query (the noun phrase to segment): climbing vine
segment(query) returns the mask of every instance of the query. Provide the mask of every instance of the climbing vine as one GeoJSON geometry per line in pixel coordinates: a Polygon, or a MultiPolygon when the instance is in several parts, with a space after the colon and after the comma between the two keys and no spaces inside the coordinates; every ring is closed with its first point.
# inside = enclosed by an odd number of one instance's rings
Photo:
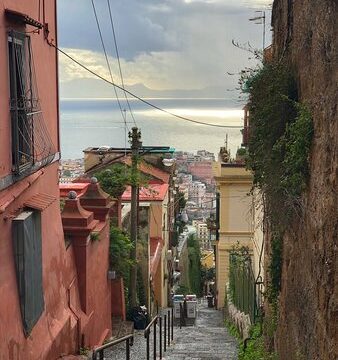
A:
{"type": "Polygon", "coordinates": [[[263,63],[260,67],[242,73],[240,84],[243,92],[249,95],[250,132],[249,147],[247,157],[247,167],[253,172],[254,180],[254,186],[261,190],[264,199],[265,215],[268,221],[272,235],[271,248],[271,261],[269,267],[270,281],[268,285],[268,299],[272,303],[277,299],[281,284],[282,254],[282,240],[285,232],[302,210],[302,194],[306,188],[309,178],[309,157],[313,134],[313,127],[311,113],[305,104],[299,103],[297,86],[292,69],[288,64],[282,62],[263,63]]]}
{"type": "Polygon", "coordinates": [[[310,112],[306,106],[298,102],[298,93],[292,70],[285,63],[273,63],[264,65],[249,76],[246,80],[242,79],[242,90],[249,92],[250,135],[247,165],[254,173],[254,185],[262,190],[266,198],[267,212],[266,214],[274,227],[282,230],[288,225],[297,211],[301,208],[300,201],[301,195],[306,187],[309,177],[308,162],[313,133],[312,119],[310,112]]]}

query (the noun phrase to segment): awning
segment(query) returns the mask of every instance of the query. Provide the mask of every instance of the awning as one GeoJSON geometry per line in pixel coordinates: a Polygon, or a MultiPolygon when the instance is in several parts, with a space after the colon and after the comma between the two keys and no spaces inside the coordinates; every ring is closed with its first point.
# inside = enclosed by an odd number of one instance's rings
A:
{"type": "Polygon", "coordinates": [[[25,14],[14,10],[6,9],[5,10],[5,14],[10,20],[21,23],[30,25],[35,27],[39,29],[42,29],[43,27],[42,23],[41,23],[36,20],[25,14]]]}
{"type": "Polygon", "coordinates": [[[38,193],[29,199],[25,202],[24,201],[24,206],[35,209],[41,211],[45,210],[48,207],[56,200],[56,197],[46,194],[42,193],[38,193]]]}

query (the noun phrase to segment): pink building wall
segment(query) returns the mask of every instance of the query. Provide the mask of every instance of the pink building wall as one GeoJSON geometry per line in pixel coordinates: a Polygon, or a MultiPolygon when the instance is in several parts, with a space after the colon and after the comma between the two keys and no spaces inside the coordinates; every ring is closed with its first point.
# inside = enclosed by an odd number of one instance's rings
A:
{"type": "MultiPolygon", "coordinates": [[[[23,26],[8,20],[5,15],[5,8],[26,14],[38,21],[38,0],[0,0],[0,55],[0,71],[1,75],[0,86],[0,108],[2,120],[0,122],[0,177],[10,174],[11,168],[11,155],[8,149],[11,149],[10,140],[11,127],[9,107],[9,82],[7,32],[13,29],[25,31],[23,26]]],[[[31,34],[32,49],[33,53],[40,101],[43,108],[44,118],[54,145],[59,151],[58,138],[58,101],[57,56],[55,49],[49,46],[44,38],[42,29],[39,34],[31,34]]],[[[45,22],[48,23],[49,32],[49,39],[56,39],[56,0],[41,0],[40,22],[43,22],[43,3],[45,3],[45,22]]],[[[30,31],[34,30],[33,26],[27,25],[25,30],[30,31]]]]}
{"type": "Polygon", "coordinates": [[[211,161],[202,161],[198,162],[195,162],[188,165],[188,171],[194,176],[203,181],[203,179],[206,183],[210,184],[213,182],[212,163],[211,161]]]}
{"type": "MultiPolygon", "coordinates": [[[[42,29],[37,33],[32,33],[33,27],[29,25],[24,26],[9,21],[5,14],[5,8],[25,14],[34,19],[48,24],[49,40],[56,40],[56,0],[0,0],[0,109],[0,360],[16,360],[55,359],[62,355],[76,353],[80,346],[94,346],[100,344],[110,334],[111,324],[111,285],[107,277],[107,271],[109,267],[109,223],[108,214],[111,204],[98,204],[99,211],[106,213],[100,220],[93,219],[93,230],[99,234],[99,241],[91,241],[86,229],[80,241],[84,242],[86,247],[84,252],[80,252],[72,241],[66,246],[60,209],[58,179],[58,161],[59,141],[58,124],[57,59],[56,50],[48,45],[42,29]],[[29,175],[20,179],[13,179],[11,172],[11,121],[9,105],[8,50],[7,34],[13,27],[17,30],[30,32],[39,97],[45,123],[55,149],[56,155],[54,161],[29,175]],[[32,196],[37,196],[37,206],[41,212],[42,254],[42,281],[44,304],[44,310],[28,336],[24,335],[20,306],[13,247],[12,228],[12,220],[26,207],[25,203],[32,202],[32,196]],[[80,292],[81,270],[86,267],[86,292],[80,292]],[[45,196],[45,204],[41,206],[41,201],[45,196]],[[38,7],[40,2],[40,20],[38,7]],[[87,303],[86,309],[82,303],[87,303]]],[[[69,220],[74,226],[74,238],[84,230],[76,226],[76,214],[69,214],[69,220]]]]}

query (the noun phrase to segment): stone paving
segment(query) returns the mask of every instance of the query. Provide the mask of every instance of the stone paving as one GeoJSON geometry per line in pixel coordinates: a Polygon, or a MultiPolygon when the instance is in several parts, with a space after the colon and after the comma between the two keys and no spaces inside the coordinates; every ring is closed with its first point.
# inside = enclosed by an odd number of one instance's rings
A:
{"type": "Polygon", "coordinates": [[[224,325],[222,312],[214,309],[207,308],[206,302],[203,302],[198,305],[198,313],[195,326],[191,326],[185,327],[176,331],[175,342],[173,346],[166,352],[163,359],[168,360],[217,360],[237,360],[237,343],[235,339],[229,335],[224,325]]]}
{"type": "MultiPolygon", "coordinates": [[[[229,335],[224,325],[222,312],[214,309],[207,308],[206,302],[203,302],[198,305],[198,312],[196,321],[193,326],[182,327],[182,330],[175,326],[174,331],[174,341],[163,355],[163,360],[237,360],[237,343],[235,339],[229,335]]],[[[134,344],[131,348],[131,360],[141,360],[146,359],[146,343],[143,335],[143,331],[135,331],[134,344]]],[[[107,360],[121,360],[125,359],[125,344],[117,346],[111,350],[105,352],[104,358],[107,360]]],[[[150,359],[153,359],[152,350],[150,359]]]]}

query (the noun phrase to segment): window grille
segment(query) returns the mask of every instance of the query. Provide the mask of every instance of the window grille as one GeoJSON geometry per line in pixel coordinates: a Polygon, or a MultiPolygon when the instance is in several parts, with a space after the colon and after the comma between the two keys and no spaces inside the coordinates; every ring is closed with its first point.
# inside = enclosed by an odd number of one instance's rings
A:
{"type": "Polygon", "coordinates": [[[55,152],[55,147],[52,141],[45,124],[38,95],[30,37],[22,33],[11,31],[8,37],[9,63],[10,91],[10,105],[11,119],[12,141],[12,167],[14,174],[19,175],[29,173],[33,166],[37,168],[44,166],[53,160],[55,152]]]}

